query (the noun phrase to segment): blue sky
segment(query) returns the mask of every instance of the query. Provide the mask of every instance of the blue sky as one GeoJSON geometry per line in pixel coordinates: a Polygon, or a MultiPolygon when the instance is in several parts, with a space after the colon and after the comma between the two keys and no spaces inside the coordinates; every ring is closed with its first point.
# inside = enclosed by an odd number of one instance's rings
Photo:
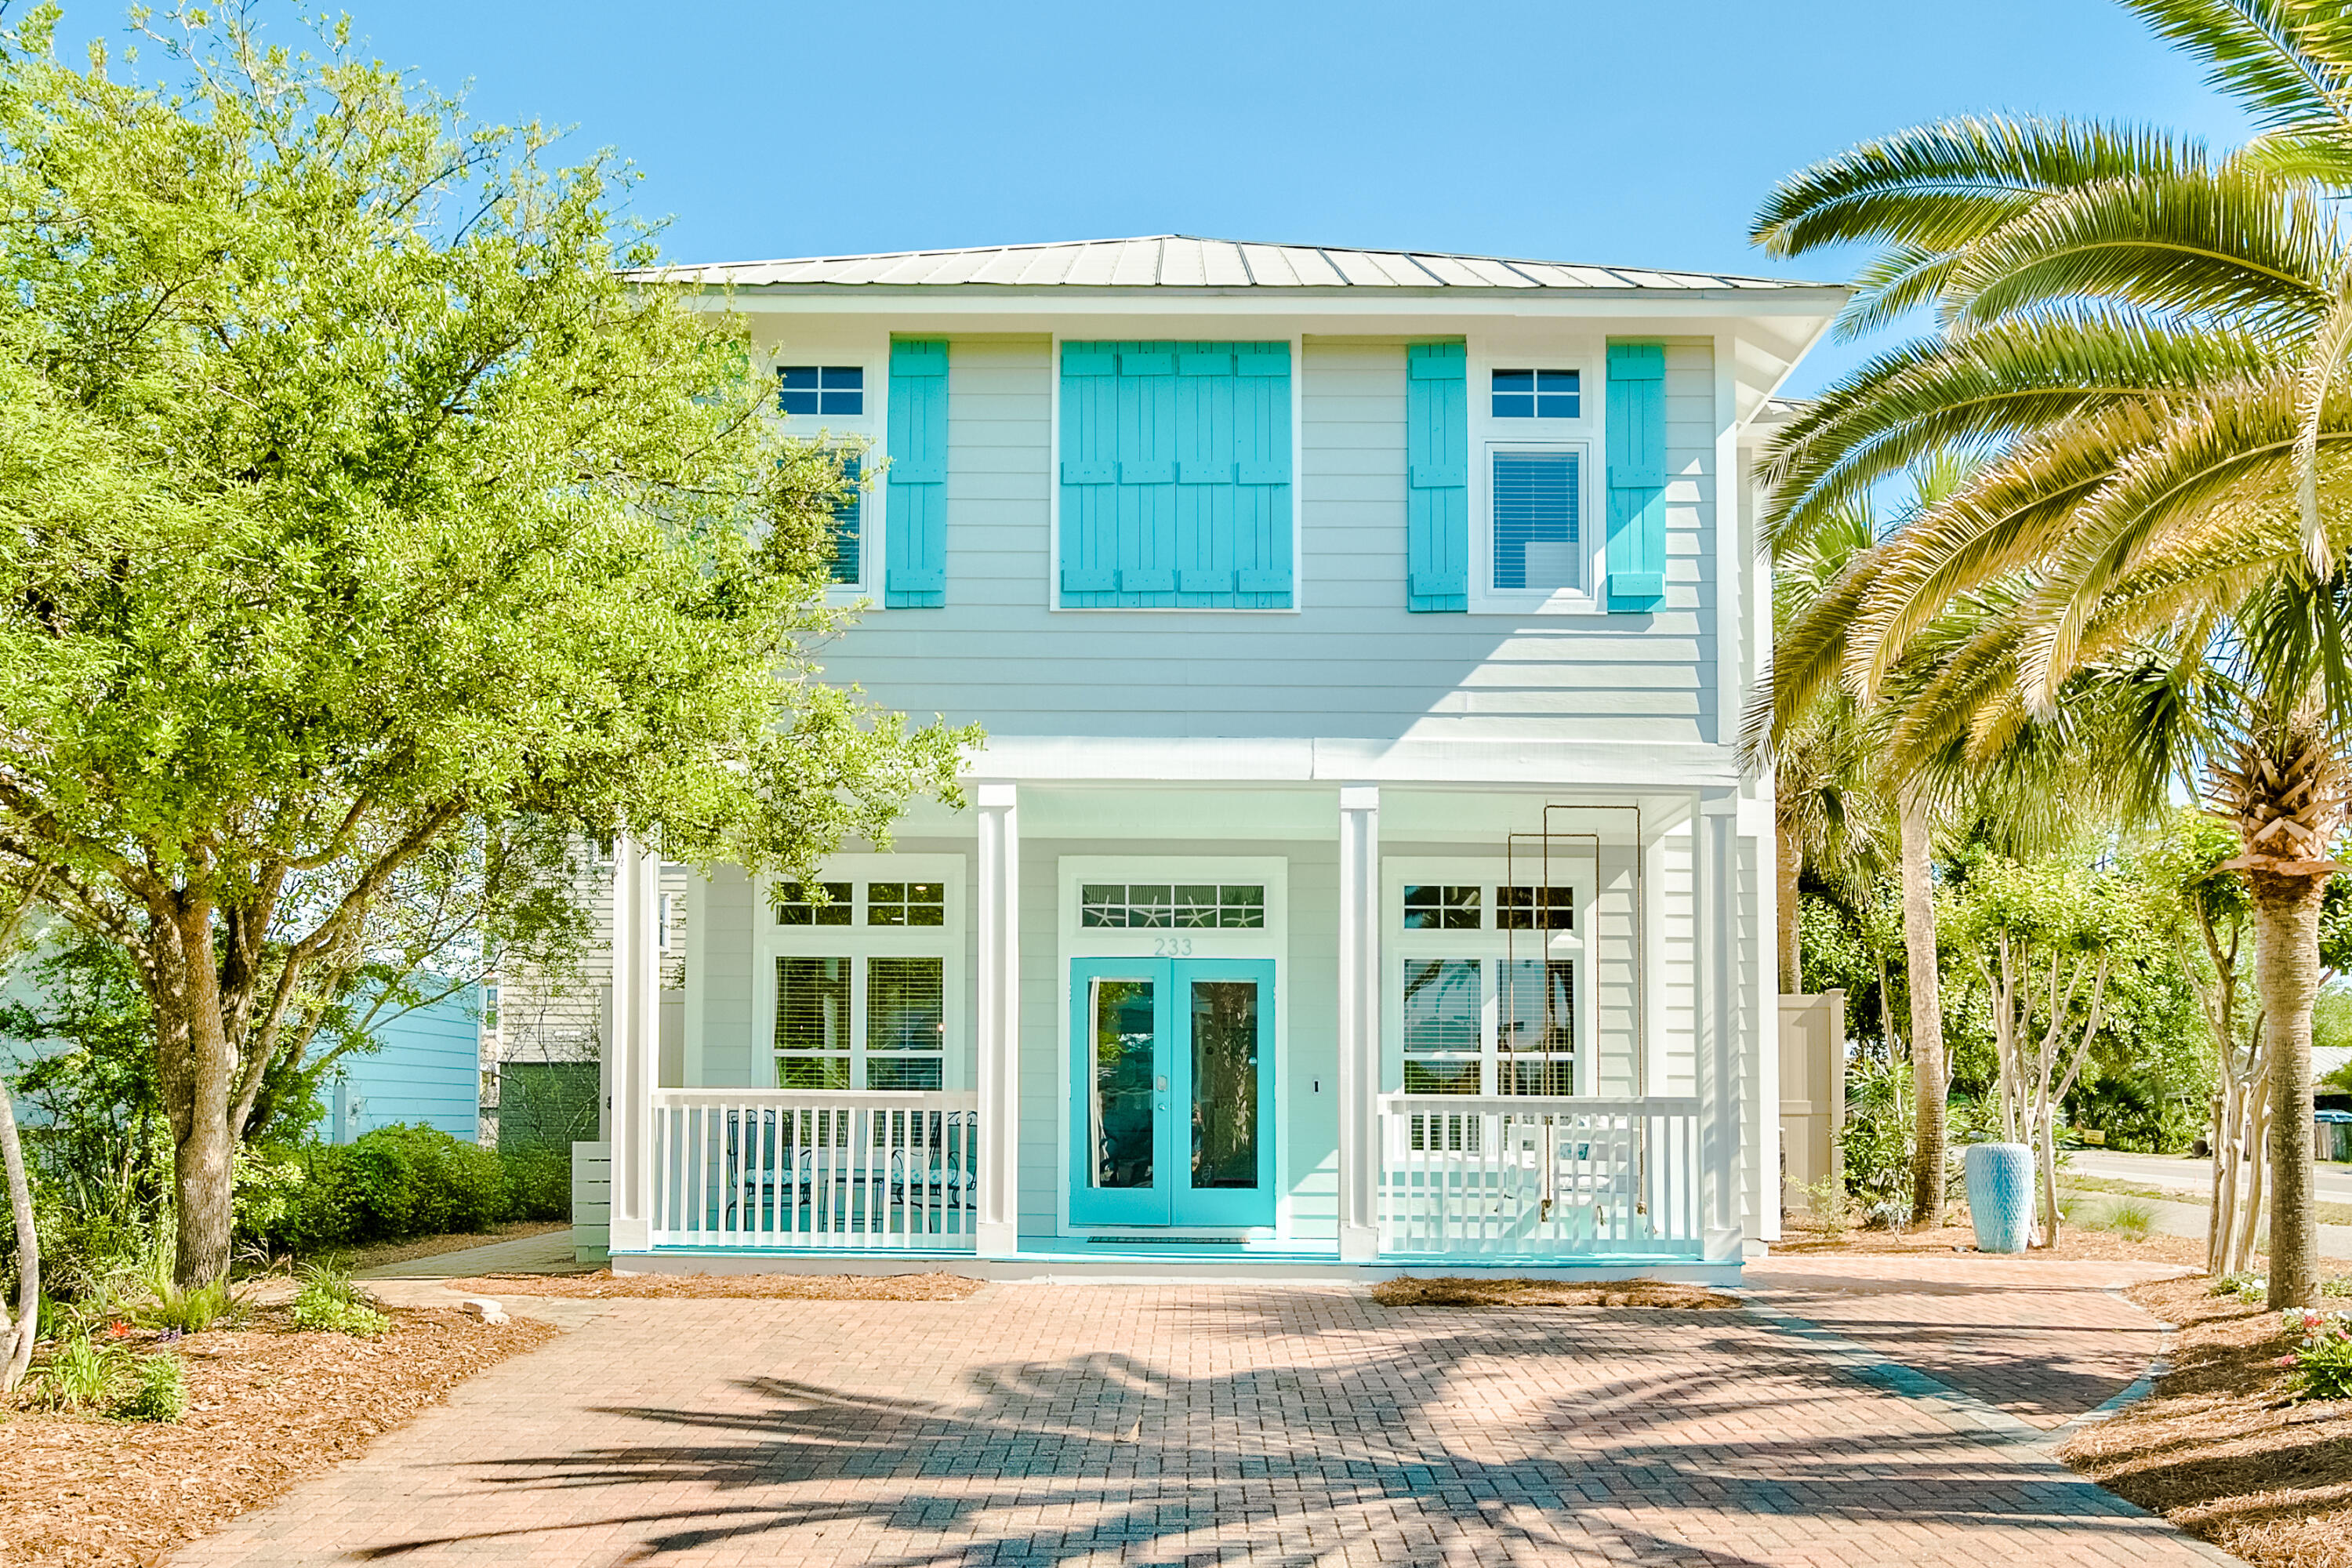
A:
{"type": "MultiPolygon", "coordinates": [[[[2197,66],[2161,47],[2113,0],[1650,0],[1650,4],[1364,3],[1196,0],[1185,6],[916,0],[616,5],[602,0],[352,0],[352,16],[377,56],[468,96],[478,117],[566,125],[579,153],[610,144],[642,168],[637,210],[670,219],[664,248],[679,260],[734,259],[1167,232],[1807,276],[1843,276],[1843,258],[1776,264],[1745,244],[1746,219],[1777,178],[1856,141],[1947,113],[1997,110],[2137,118],[2228,140],[2243,126],[2202,84],[2197,66]]],[[[1817,353],[1790,389],[1801,394],[1854,357],[1851,347],[1817,353]]],[[[113,31],[120,9],[77,4],[68,31],[113,31]]]]}

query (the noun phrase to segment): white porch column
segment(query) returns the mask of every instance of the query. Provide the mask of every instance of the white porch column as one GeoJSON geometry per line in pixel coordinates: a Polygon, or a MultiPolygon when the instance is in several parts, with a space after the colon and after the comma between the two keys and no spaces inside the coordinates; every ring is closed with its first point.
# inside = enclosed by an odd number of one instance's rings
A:
{"type": "Polygon", "coordinates": [[[1742,1107],[1738,1060],[1735,925],[1737,792],[1702,791],[1694,832],[1696,1012],[1696,1067],[1701,1123],[1700,1199],[1705,1257],[1711,1261],[1738,1261],[1744,1247],[1740,1208],[1742,1107]]]}
{"type": "Polygon", "coordinates": [[[1339,1244],[1342,1261],[1376,1262],[1380,1250],[1379,1181],[1381,1152],[1378,1111],[1381,1051],[1379,952],[1379,788],[1369,784],[1341,788],[1339,857],[1338,957],[1339,961],[1337,1103],[1338,1107],[1339,1244]]]}
{"type": "Polygon", "coordinates": [[[624,836],[615,841],[613,862],[610,1040],[606,1045],[611,1100],[607,1118],[612,1160],[611,1249],[616,1252],[643,1251],[651,1246],[653,1195],[652,1105],[659,1034],[658,910],[658,860],[624,836]]]}
{"type": "Polygon", "coordinates": [[[1016,785],[1010,784],[981,784],[975,789],[978,825],[977,911],[977,1052],[980,1182],[976,1247],[980,1256],[1007,1256],[1018,1250],[1020,973],[1018,946],[1020,869],[1016,785]]]}

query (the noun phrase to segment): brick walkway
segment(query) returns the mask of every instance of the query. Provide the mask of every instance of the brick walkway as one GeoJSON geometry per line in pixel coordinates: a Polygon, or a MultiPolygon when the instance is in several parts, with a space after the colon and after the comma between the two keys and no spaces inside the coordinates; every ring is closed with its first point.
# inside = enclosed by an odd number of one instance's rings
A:
{"type": "MultiPolygon", "coordinates": [[[[498,1366],[363,1458],[180,1554],[182,1568],[362,1563],[604,1564],[1368,1563],[2177,1564],[2218,1558],[2066,1471],[2035,1443],[1988,1434],[1935,1400],[1906,1396],[1822,1344],[1748,1314],[1382,1309],[1347,1289],[996,1285],[965,1303],[618,1301],[546,1350],[498,1366]]],[[[2134,1375],[2150,1345],[2147,1321],[2099,1290],[2112,1267],[1806,1258],[1756,1271],[1771,1304],[1930,1370],[2045,1424],[2096,1402],[2134,1375]],[[2054,1344],[2062,1365],[2045,1379],[2031,1368],[2054,1344]]]]}

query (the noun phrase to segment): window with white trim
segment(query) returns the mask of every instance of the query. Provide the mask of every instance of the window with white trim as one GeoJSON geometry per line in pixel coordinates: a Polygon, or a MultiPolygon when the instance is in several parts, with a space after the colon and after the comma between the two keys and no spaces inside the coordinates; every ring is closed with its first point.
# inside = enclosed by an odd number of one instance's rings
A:
{"type": "Polygon", "coordinates": [[[1402,1091],[1416,1095],[1571,1095],[1578,1091],[1580,1037],[1578,989],[1582,954],[1576,928],[1577,888],[1565,882],[1539,885],[1465,880],[1407,881],[1393,906],[1393,1001],[1401,1038],[1402,1091]]]}
{"type": "Polygon", "coordinates": [[[776,368],[779,382],[778,406],[784,415],[859,416],[865,414],[865,371],[863,365],[788,365],[776,368]]]}
{"type": "Polygon", "coordinates": [[[770,884],[761,928],[768,1024],[776,1087],[801,1089],[935,1090],[947,1088],[961,948],[961,913],[947,879],[896,875],[770,884]]]}
{"type": "Polygon", "coordinates": [[[1495,592],[1544,596],[1587,590],[1588,534],[1584,521],[1584,447],[1578,445],[1490,447],[1487,496],[1490,588],[1495,592]]]}

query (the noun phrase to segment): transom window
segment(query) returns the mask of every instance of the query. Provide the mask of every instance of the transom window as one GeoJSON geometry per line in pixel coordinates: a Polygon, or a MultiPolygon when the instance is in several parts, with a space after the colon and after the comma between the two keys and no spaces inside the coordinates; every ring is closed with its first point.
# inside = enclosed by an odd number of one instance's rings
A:
{"type": "Polygon", "coordinates": [[[776,924],[790,926],[845,926],[852,922],[852,883],[829,881],[821,883],[813,890],[797,882],[783,882],[776,888],[776,924]],[[821,903],[814,895],[819,891],[824,896],[821,903]]]}
{"type": "Polygon", "coordinates": [[[1580,447],[1498,447],[1491,452],[1490,522],[1492,586],[1495,590],[1550,592],[1582,589],[1585,584],[1580,447]]]}
{"type": "Polygon", "coordinates": [[[1080,924],[1087,928],[1163,929],[1264,929],[1265,922],[1265,896],[1264,884],[1082,884],[1080,924]]]}
{"type": "Polygon", "coordinates": [[[1502,886],[1496,889],[1497,929],[1560,931],[1573,929],[1573,889],[1567,887],[1502,886]]]}
{"type": "Polygon", "coordinates": [[[943,885],[936,882],[877,882],[867,884],[867,924],[872,926],[939,927],[945,924],[945,893],[943,885]]]}
{"type": "Polygon", "coordinates": [[[1482,889],[1478,886],[1408,885],[1404,890],[1404,930],[1478,930],[1482,925],[1482,889]]]}
{"type": "Polygon", "coordinates": [[[766,975],[772,981],[768,1028],[776,1087],[793,1089],[932,1091],[947,1087],[950,1016],[961,960],[960,923],[945,880],[859,879],[778,883],[768,889],[775,916],[761,942],[766,975]]]}
{"type": "Polygon", "coordinates": [[[1566,931],[1574,929],[1574,889],[1571,886],[1407,884],[1403,889],[1402,930],[1409,931],[1476,931],[1487,929],[1482,915],[1490,891],[1496,917],[1492,929],[1501,931],[1526,930],[1566,931]]]}
{"type": "Polygon", "coordinates": [[[864,412],[864,367],[802,365],[778,367],[780,411],[787,415],[862,416],[864,412]]]}
{"type": "Polygon", "coordinates": [[[1580,372],[1571,369],[1496,369],[1492,374],[1492,416],[1497,418],[1580,418],[1580,372]]]}

